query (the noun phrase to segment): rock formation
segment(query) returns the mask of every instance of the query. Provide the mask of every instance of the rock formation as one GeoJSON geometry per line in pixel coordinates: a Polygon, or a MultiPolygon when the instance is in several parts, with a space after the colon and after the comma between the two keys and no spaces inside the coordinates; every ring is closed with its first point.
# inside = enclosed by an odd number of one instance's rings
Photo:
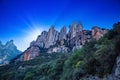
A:
{"type": "Polygon", "coordinates": [[[1,41],[0,43],[0,65],[7,64],[8,64],[10,60],[17,56],[17,55],[21,53],[21,51],[19,51],[15,45],[14,46],[13,40],[8,41],[4,46],[1,41]]]}
{"type": "Polygon", "coordinates": [[[116,64],[115,69],[114,73],[115,71],[114,75],[115,77],[115,80],[120,80],[120,54],[116,59],[116,64]]]}
{"type": "Polygon", "coordinates": [[[43,53],[65,53],[70,51],[74,51],[76,49],[80,48],[84,45],[86,41],[90,41],[90,40],[92,37],[96,39],[97,40],[104,35],[107,31],[106,29],[102,29],[98,27],[94,27],[93,26],[92,31],[88,30],[83,30],[83,27],[81,23],[76,24],[75,21],[73,24],[69,26],[69,30],[67,34],[67,31],[65,25],[60,31],[59,33],[57,30],[56,31],[52,25],[49,30],[48,29],[48,33],[47,31],[43,31],[38,37],[36,40],[36,41],[31,42],[30,47],[22,53],[24,54],[22,55],[21,56],[20,61],[23,61],[32,59],[39,55],[43,53]]]}
{"type": "Polygon", "coordinates": [[[55,44],[58,39],[58,34],[59,32],[55,30],[53,26],[51,27],[50,28],[48,32],[47,37],[45,44],[45,48],[49,48],[51,45],[55,45],[55,44]]]}
{"type": "Polygon", "coordinates": [[[100,40],[98,39],[101,38],[104,34],[108,32],[108,30],[101,28],[100,28],[96,26],[95,25],[92,29],[92,37],[96,39],[96,40],[100,40]]]}
{"type": "Polygon", "coordinates": [[[65,39],[66,41],[66,37],[67,31],[65,25],[60,31],[59,36],[59,40],[61,40],[65,39]]]}

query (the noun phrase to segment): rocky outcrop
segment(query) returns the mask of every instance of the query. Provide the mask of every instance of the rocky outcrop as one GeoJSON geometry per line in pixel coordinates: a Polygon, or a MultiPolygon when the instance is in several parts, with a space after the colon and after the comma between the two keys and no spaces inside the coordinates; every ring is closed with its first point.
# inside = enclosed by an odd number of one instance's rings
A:
{"type": "Polygon", "coordinates": [[[64,46],[60,46],[52,48],[51,48],[46,52],[49,53],[66,53],[70,50],[66,47],[64,46]]]}
{"type": "Polygon", "coordinates": [[[37,39],[33,44],[34,45],[36,45],[42,48],[44,48],[46,44],[45,44],[47,40],[47,36],[48,32],[46,31],[44,31],[40,34],[42,35],[39,35],[37,39]]]}
{"type": "Polygon", "coordinates": [[[74,22],[71,27],[71,24],[69,27],[69,33],[68,34],[70,39],[74,38],[74,36],[75,38],[77,34],[81,34],[79,33],[83,31],[83,27],[81,23],[78,23],[78,25],[74,22]]]}
{"type": "Polygon", "coordinates": [[[116,60],[116,63],[115,72],[114,76],[115,74],[115,79],[118,80],[120,80],[120,55],[119,55],[116,60]]]}
{"type": "Polygon", "coordinates": [[[98,39],[101,38],[104,34],[108,32],[108,30],[101,28],[100,28],[96,26],[95,25],[92,29],[92,37],[96,39],[96,40],[100,40],[98,39]]]}
{"type": "Polygon", "coordinates": [[[0,65],[7,64],[9,63],[9,61],[21,53],[21,51],[19,51],[15,45],[14,46],[13,40],[8,41],[4,46],[1,41],[0,43],[0,65]]]}
{"type": "Polygon", "coordinates": [[[76,23],[73,23],[72,26],[70,24],[69,29],[69,33],[68,34],[70,39],[74,38],[75,37],[77,32],[77,28],[76,23]]]}
{"type": "Polygon", "coordinates": [[[53,26],[49,29],[47,36],[47,39],[45,43],[45,48],[49,48],[50,46],[55,44],[58,39],[58,34],[59,32],[55,30],[53,26]]]}
{"type": "MultiPolygon", "coordinates": [[[[55,43],[58,39],[59,32],[55,30],[53,26],[51,27],[50,28],[48,32],[46,31],[44,31],[40,34],[42,35],[39,35],[35,43],[35,45],[36,45],[42,48],[49,48],[50,46],[55,44],[55,43]]],[[[63,36],[63,35],[62,34],[62,36],[63,36]]]]}
{"type": "Polygon", "coordinates": [[[69,30],[67,34],[67,31],[65,25],[60,31],[59,33],[57,30],[56,31],[52,25],[48,31],[43,31],[38,37],[36,40],[36,41],[31,42],[30,46],[27,50],[23,52],[23,54],[20,59],[22,60],[20,61],[24,60],[24,61],[32,59],[37,56],[41,54],[42,53],[65,53],[70,51],[74,51],[74,50],[82,47],[85,43],[85,42],[90,41],[92,37],[98,40],[101,37],[107,32],[106,29],[102,29],[97,27],[92,28],[92,31],[88,30],[83,30],[83,27],[81,23],[76,24],[75,21],[73,24],[69,26],[69,30]]]}
{"type": "Polygon", "coordinates": [[[59,40],[61,40],[65,39],[66,41],[66,37],[67,31],[65,25],[60,31],[59,36],[59,40]]]}
{"type": "Polygon", "coordinates": [[[40,50],[39,47],[35,46],[33,46],[31,47],[24,52],[24,56],[23,57],[24,61],[29,60],[34,58],[40,54],[40,50]]]}

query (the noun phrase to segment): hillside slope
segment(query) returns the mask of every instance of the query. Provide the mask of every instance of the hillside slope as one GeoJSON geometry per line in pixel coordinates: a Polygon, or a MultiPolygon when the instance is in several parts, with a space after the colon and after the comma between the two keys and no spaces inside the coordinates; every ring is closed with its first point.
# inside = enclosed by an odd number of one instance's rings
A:
{"type": "Polygon", "coordinates": [[[120,37],[120,22],[119,22],[115,24],[114,24],[112,29],[106,34],[103,37],[96,41],[97,40],[93,39],[89,42],[85,43],[82,48],[75,51],[71,53],[67,54],[63,53],[64,54],[53,54],[55,53],[50,54],[46,53],[31,60],[22,62],[14,63],[8,64],[10,65],[2,66],[0,68],[0,79],[3,80],[119,80],[120,78],[120,37]]]}

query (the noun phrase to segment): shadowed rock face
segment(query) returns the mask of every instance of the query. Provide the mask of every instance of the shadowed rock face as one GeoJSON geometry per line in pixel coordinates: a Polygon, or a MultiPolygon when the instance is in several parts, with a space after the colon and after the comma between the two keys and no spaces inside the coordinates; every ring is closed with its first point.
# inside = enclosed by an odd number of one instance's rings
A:
{"type": "Polygon", "coordinates": [[[36,41],[34,41],[33,45],[37,45],[42,48],[44,48],[45,44],[47,40],[47,36],[48,32],[46,31],[44,31],[40,34],[42,35],[39,35],[36,41]]]}
{"type": "Polygon", "coordinates": [[[73,24],[69,26],[69,30],[67,34],[67,31],[65,25],[60,31],[59,33],[57,30],[56,31],[52,25],[49,30],[48,29],[48,33],[47,31],[43,31],[38,37],[36,40],[36,41],[31,42],[30,47],[22,53],[24,54],[22,55],[21,56],[20,61],[24,61],[32,59],[41,54],[45,52],[48,53],[65,53],[70,51],[74,51],[76,49],[80,48],[84,45],[86,41],[90,41],[92,38],[92,37],[96,39],[97,40],[104,35],[107,31],[106,29],[102,29],[98,27],[94,27],[93,26],[92,31],[88,30],[83,30],[83,27],[81,23],[76,24],[75,21],[73,24]]]}
{"type": "Polygon", "coordinates": [[[120,55],[119,55],[116,60],[116,64],[115,71],[115,78],[119,80],[120,78],[120,55]]]}
{"type": "Polygon", "coordinates": [[[4,46],[1,41],[0,43],[0,64],[8,64],[11,59],[12,59],[21,53],[21,51],[19,51],[15,45],[14,46],[13,40],[8,41],[4,46]]]}
{"type": "Polygon", "coordinates": [[[65,39],[66,41],[66,37],[67,31],[65,25],[60,31],[59,36],[59,40],[61,40],[65,39]]]}

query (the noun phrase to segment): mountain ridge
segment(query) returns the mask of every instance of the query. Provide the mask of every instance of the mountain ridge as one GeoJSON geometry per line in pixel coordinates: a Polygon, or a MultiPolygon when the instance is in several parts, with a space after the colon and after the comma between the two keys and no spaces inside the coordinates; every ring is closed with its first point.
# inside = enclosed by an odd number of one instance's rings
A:
{"type": "Polygon", "coordinates": [[[5,45],[4,46],[0,40],[0,63],[1,65],[6,64],[8,64],[10,61],[11,60],[19,54],[21,53],[21,50],[20,52],[14,44],[14,41],[13,40],[7,41],[5,45]]]}
{"type": "MultiPolygon", "coordinates": [[[[0,66],[0,78],[4,80],[119,80],[120,78],[120,22],[113,24],[113,29],[110,30],[105,34],[98,40],[97,41],[98,36],[95,41],[95,39],[90,40],[89,42],[85,42],[85,43],[82,47],[82,48],[76,50],[69,54],[69,51],[67,55],[67,53],[55,53],[51,54],[49,53],[45,53],[36,57],[32,59],[15,63],[7,64],[9,65],[0,66]]],[[[99,35],[98,32],[95,31],[96,35],[99,35]]],[[[28,49],[30,49],[29,47],[28,49]]]]}
{"type": "Polygon", "coordinates": [[[95,26],[90,30],[83,30],[83,27],[81,23],[76,24],[75,21],[73,24],[69,26],[69,28],[68,33],[66,27],[67,26],[63,26],[60,31],[55,30],[54,27],[55,26],[51,26],[48,31],[44,31],[37,37],[36,41],[32,41],[30,44],[30,45],[23,53],[23,55],[19,56],[21,57],[16,60],[19,61],[24,61],[32,59],[38,56],[43,53],[65,53],[73,51],[76,49],[78,49],[82,47],[85,43],[86,42],[88,42],[93,38],[97,40],[103,36],[104,34],[108,32],[108,29],[104,29],[97,26],[95,26]]]}

